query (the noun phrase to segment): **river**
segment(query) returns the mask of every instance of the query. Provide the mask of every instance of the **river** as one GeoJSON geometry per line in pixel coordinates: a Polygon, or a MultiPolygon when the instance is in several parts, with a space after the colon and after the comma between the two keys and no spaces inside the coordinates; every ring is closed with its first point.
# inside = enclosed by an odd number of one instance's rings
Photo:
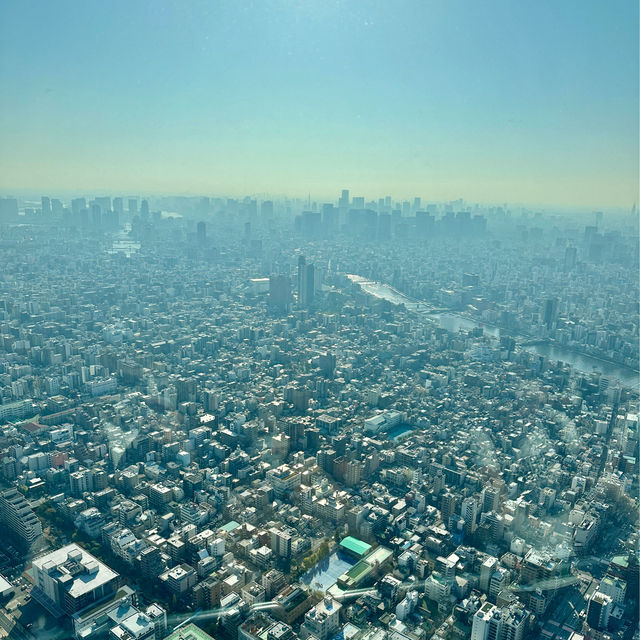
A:
{"type": "MultiPolygon", "coordinates": [[[[526,345],[520,344],[520,348],[545,357],[552,361],[561,361],[584,373],[599,373],[610,379],[610,386],[616,380],[624,387],[640,390],[640,374],[627,366],[610,362],[585,354],[580,353],[561,345],[545,343],[526,345]]],[[[350,274],[346,276],[353,282],[360,285],[363,291],[379,298],[387,300],[395,305],[404,304],[406,308],[416,311],[421,311],[431,319],[438,323],[442,328],[455,333],[461,328],[466,330],[478,327],[482,328],[485,334],[495,338],[500,338],[500,328],[493,326],[451,313],[437,313],[429,312],[429,304],[415,302],[389,285],[371,281],[361,276],[350,274]]],[[[527,340],[527,337],[521,336],[520,340],[527,340]]]]}

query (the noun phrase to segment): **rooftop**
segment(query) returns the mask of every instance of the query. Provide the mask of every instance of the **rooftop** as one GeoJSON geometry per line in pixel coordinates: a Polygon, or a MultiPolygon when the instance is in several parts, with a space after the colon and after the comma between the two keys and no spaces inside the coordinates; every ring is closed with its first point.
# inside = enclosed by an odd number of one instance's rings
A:
{"type": "Polygon", "coordinates": [[[13,589],[13,585],[8,581],[1,575],[0,576],[0,594],[1,594],[9,589],[13,589]]]}
{"type": "Polygon", "coordinates": [[[212,636],[206,633],[193,623],[191,623],[176,630],[165,638],[165,640],[213,640],[212,636]]]}
{"type": "Polygon", "coordinates": [[[220,527],[220,530],[227,532],[230,532],[234,530],[240,526],[241,525],[237,522],[233,520],[220,527]]]}
{"type": "Polygon", "coordinates": [[[364,561],[373,566],[377,563],[381,565],[393,555],[393,552],[389,549],[382,546],[377,547],[377,548],[364,558],[364,561]]]}
{"type": "Polygon", "coordinates": [[[363,556],[371,549],[371,545],[365,542],[351,536],[347,536],[340,542],[340,546],[348,551],[353,553],[359,556],[363,556]]]}
{"type": "Polygon", "coordinates": [[[70,544],[39,557],[33,561],[33,565],[39,570],[50,575],[59,582],[63,584],[65,589],[72,597],[77,598],[117,578],[118,574],[105,564],[101,562],[77,544],[70,544]]]}

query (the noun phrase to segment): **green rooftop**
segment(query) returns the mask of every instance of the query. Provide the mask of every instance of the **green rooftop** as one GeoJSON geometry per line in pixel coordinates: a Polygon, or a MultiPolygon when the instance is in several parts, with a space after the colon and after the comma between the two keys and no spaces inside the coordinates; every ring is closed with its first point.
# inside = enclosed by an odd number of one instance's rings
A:
{"type": "Polygon", "coordinates": [[[191,623],[176,630],[164,639],[166,640],[214,640],[211,636],[194,624],[191,623]]]}
{"type": "Polygon", "coordinates": [[[338,579],[338,584],[342,587],[348,589],[354,588],[370,574],[373,570],[372,566],[361,560],[338,579]]]}
{"type": "Polygon", "coordinates": [[[228,533],[234,530],[240,526],[241,525],[237,522],[233,520],[220,527],[220,530],[224,531],[228,533]]]}
{"type": "Polygon", "coordinates": [[[364,556],[371,549],[371,545],[365,542],[351,536],[347,536],[340,543],[340,547],[348,552],[360,557],[364,556]]]}
{"type": "Polygon", "coordinates": [[[360,562],[355,565],[348,571],[346,573],[347,576],[355,581],[359,580],[363,577],[365,573],[371,570],[371,566],[364,562],[360,562]]]}

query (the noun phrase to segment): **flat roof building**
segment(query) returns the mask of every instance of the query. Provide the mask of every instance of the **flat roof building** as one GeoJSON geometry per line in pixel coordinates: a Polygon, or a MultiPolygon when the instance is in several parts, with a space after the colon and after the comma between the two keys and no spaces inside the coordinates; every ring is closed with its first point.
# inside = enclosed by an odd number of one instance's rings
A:
{"type": "Polygon", "coordinates": [[[14,591],[14,586],[1,575],[0,574],[0,598],[6,598],[12,595],[14,591]]]}
{"type": "Polygon", "coordinates": [[[367,554],[371,550],[371,545],[365,542],[351,536],[347,536],[340,543],[340,549],[350,555],[360,558],[367,554]]]}
{"type": "Polygon", "coordinates": [[[119,574],[90,554],[77,544],[70,544],[33,560],[33,569],[35,586],[33,595],[37,600],[44,599],[43,605],[47,607],[47,600],[54,603],[68,614],[72,614],[113,594],[117,587],[119,574]]]}

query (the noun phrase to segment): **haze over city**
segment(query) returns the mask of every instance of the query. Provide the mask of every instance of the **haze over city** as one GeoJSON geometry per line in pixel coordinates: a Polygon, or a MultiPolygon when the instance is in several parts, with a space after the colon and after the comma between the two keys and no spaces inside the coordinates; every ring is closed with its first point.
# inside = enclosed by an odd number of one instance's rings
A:
{"type": "Polygon", "coordinates": [[[4,93],[0,109],[0,188],[9,193],[33,189],[237,196],[258,193],[327,199],[346,185],[356,192],[405,198],[418,194],[440,202],[460,198],[485,203],[629,208],[638,198],[638,5],[631,1],[597,2],[363,2],[270,0],[263,2],[51,2],[27,3],[10,0],[2,4],[0,27],[0,75],[4,93]]]}
{"type": "Polygon", "coordinates": [[[640,640],[640,242],[638,208],[638,2],[385,1],[5,0],[0,9],[0,638],[32,640],[640,640]]]}

